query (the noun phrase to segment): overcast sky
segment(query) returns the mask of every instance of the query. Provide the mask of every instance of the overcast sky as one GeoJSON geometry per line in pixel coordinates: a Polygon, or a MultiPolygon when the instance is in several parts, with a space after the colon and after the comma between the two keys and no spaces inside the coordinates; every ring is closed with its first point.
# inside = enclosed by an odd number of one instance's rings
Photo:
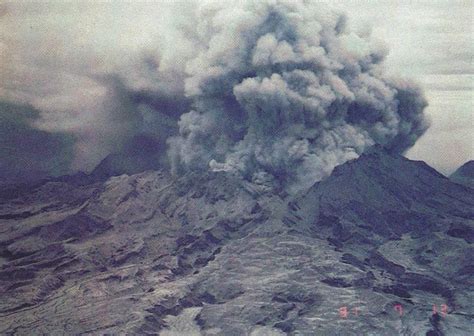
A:
{"type": "Polygon", "coordinates": [[[473,106],[474,66],[473,62],[474,48],[473,22],[474,2],[470,0],[464,1],[455,1],[435,1],[331,1],[332,5],[346,11],[354,24],[360,27],[367,25],[372,27],[372,34],[386,42],[391,50],[387,60],[391,72],[416,79],[424,88],[429,104],[426,112],[431,117],[432,125],[427,132],[408,153],[409,158],[425,161],[443,173],[449,173],[468,160],[474,159],[474,117],[473,106]]]}
{"type": "MultiPolygon", "coordinates": [[[[81,1],[71,2],[29,3],[16,1],[0,4],[0,122],[5,124],[0,126],[0,154],[4,166],[14,167],[16,163],[5,164],[7,160],[19,161],[18,167],[34,155],[40,169],[50,170],[68,164],[79,169],[89,169],[109,152],[114,150],[119,142],[133,132],[134,112],[129,109],[129,102],[121,98],[121,86],[105,75],[117,73],[127,78],[127,85],[136,89],[149,89],[157,83],[157,78],[150,79],[143,66],[137,66],[136,56],[149,55],[152,63],[154,55],[161,54],[161,67],[182,67],[180,60],[166,54],[165,49],[176,40],[184,40],[177,34],[186,34],[186,30],[169,30],[170,23],[181,24],[193,7],[185,3],[154,2],[102,3],[81,1]],[[9,134],[13,124],[18,130],[28,129],[29,135],[21,138],[9,134]],[[25,137],[33,144],[27,152],[22,153],[14,147],[25,146],[25,137]],[[49,161],[44,158],[61,150],[61,156],[49,161]],[[48,143],[49,152],[39,148],[37,142],[48,143]],[[117,122],[112,128],[107,125],[112,114],[117,122]],[[11,106],[31,106],[32,112],[11,106]],[[81,151],[87,152],[87,159],[76,154],[81,151]],[[99,136],[108,132],[107,143],[99,136]],[[73,144],[70,135],[80,140],[73,144]]],[[[446,175],[466,161],[474,158],[473,68],[473,1],[440,0],[436,1],[385,1],[355,0],[351,1],[328,1],[332,7],[347,13],[350,26],[362,34],[370,34],[387,45],[390,51],[386,64],[390,73],[412,78],[421,84],[425,91],[429,106],[426,111],[432,122],[431,127],[407,154],[409,158],[423,160],[446,175]]],[[[172,48],[182,49],[182,55],[194,51],[191,45],[179,45],[172,48]]],[[[173,90],[173,80],[166,83],[171,87],[152,88],[158,90],[173,90]]]]}

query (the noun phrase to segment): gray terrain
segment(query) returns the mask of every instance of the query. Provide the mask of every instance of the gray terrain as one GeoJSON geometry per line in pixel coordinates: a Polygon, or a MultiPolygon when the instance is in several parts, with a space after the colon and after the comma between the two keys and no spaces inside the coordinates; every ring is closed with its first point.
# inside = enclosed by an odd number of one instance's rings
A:
{"type": "Polygon", "coordinates": [[[474,247],[474,191],[468,187],[453,182],[425,164],[376,150],[335,168],[329,177],[297,195],[289,195],[270,179],[247,181],[226,172],[186,175],[176,178],[163,171],[152,171],[112,177],[104,180],[83,175],[46,181],[37,185],[5,189],[0,196],[0,335],[370,335],[472,335],[474,311],[474,247]]]}
{"type": "Polygon", "coordinates": [[[450,175],[450,179],[455,182],[469,187],[474,188],[474,160],[471,160],[466,163],[459,168],[452,174],[450,175]]]}

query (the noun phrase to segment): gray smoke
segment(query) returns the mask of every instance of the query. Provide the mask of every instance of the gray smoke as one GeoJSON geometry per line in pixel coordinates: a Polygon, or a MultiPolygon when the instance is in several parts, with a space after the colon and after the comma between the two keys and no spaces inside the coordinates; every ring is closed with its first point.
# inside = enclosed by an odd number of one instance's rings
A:
{"type": "Polygon", "coordinates": [[[303,1],[252,1],[230,6],[224,3],[214,3],[200,7],[197,18],[197,33],[203,47],[187,64],[186,95],[192,100],[194,109],[182,115],[179,121],[179,135],[168,140],[170,158],[175,172],[190,170],[217,170],[234,171],[252,180],[264,174],[271,174],[292,191],[304,188],[328,175],[336,165],[357,157],[373,144],[379,144],[394,152],[404,153],[428,127],[423,112],[426,102],[419,88],[410,82],[387,78],[384,74],[383,61],[387,51],[363,36],[359,36],[348,29],[345,16],[328,10],[319,4],[303,1]]]}
{"type": "Polygon", "coordinates": [[[172,6],[165,3],[141,3],[27,2],[7,2],[0,4],[0,130],[11,129],[10,124],[18,125],[15,132],[0,132],[0,179],[10,179],[27,171],[33,176],[58,175],[79,171],[90,171],[110,153],[126,151],[124,158],[136,151],[151,153],[155,149],[161,157],[166,158],[166,138],[176,133],[178,116],[189,110],[189,101],[184,95],[185,61],[179,61],[194,49],[181,35],[187,33],[178,27],[179,21],[192,16],[188,12],[194,8],[181,5],[172,6]],[[39,135],[49,140],[35,142],[34,156],[26,139],[39,135]],[[174,13],[184,14],[183,18],[172,19],[174,13]],[[182,43],[169,43],[176,38],[182,43]],[[30,110],[25,118],[25,110],[30,110]]]}
{"type": "MultiPolygon", "coordinates": [[[[356,157],[377,143],[394,152],[402,153],[412,146],[428,127],[422,110],[427,106],[420,89],[411,82],[385,76],[383,62],[388,51],[365,34],[359,35],[349,30],[345,16],[330,10],[316,1],[256,1],[189,3],[104,4],[9,4],[1,8],[3,41],[0,47],[6,59],[0,65],[0,72],[4,80],[0,87],[0,101],[13,106],[30,106],[35,109],[35,120],[27,125],[43,132],[63,135],[69,140],[55,142],[56,146],[66,146],[64,159],[56,158],[62,172],[66,170],[91,170],[105,155],[128,148],[147,147],[147,153],[156,150],[160,161],[167,161],[173,172],[220,170],[231,171],[249,180],[276,179],[289,190],[300,190],[327,176],[335,166],[356,157]]],[[[26,151],[11,158],[8,169],[16,168],[15,160],[29,155],[26,151]]],[[[0,111],[14,121],[20,114],[9,109],[0,111]]]]}

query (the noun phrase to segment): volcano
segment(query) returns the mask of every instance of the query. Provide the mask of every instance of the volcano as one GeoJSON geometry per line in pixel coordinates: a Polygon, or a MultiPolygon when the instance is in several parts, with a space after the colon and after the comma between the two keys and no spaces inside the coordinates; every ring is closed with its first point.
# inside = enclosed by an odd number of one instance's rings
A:
{"type": "Polygon", "coordinates": [[[247,181],[229,172],[189,173],[177,178],[156,170],[101,179],[78,176],[74,183],[67,179],[49,180],[31,189],[1,194],[0,203],[0,333],[6,335],[61,334],[218,335],[472,335],[473,296],[474,191],[443,176],[423,162],[413,161],[378,148],[335,168],[330,176],[297,195],[289,195],[273,181],[247,181]]]}

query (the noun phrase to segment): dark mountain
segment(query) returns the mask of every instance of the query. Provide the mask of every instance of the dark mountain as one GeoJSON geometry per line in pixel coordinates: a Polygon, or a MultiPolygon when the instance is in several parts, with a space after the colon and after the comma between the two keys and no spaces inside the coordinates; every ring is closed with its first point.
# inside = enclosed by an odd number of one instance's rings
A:
{"type": "Polygon", "coordinates": [[[140,135],[142,136],[136,136],[128,143],[124,147],[121,151],[110,154],[100,162],[94,170],[89,175],[96,180],[102,180],[114,176],[125,174],[131,175],[143,172],[147,170],[157,170],[163,168],[162,160],[159,153],[165,152],[163,146],[165,145],[155,138],[150,136],[140,135]]]}
{"type": "Polygon", "coordinates": [[[67,180],[47,182],[27,193],[4,199],[0,205],[0,334],[46,334],[239,335],[470,335],[474,311],[472,247],[474,240],[474,194],[471,189],[452,182],[422,162],[411,161],[379,149],[336,168],[332,175],[298,196],[289,196],[269,182],[250,183],[228,173],[189,174],[176,179],[159,170],[113,177],[104,182],[72,183],[67,180]],[[438,312],[433,315],[433,304],[438,312]]]}
{"type": "Polygon", "coordinates": [[[455,182],[469,187],[474,188],[474,160],[472,160],[465,163],[452,174],[450,175],[450,179],[455,182]]]}
{"type": "Polygon", "coordinates": [[[159,153],[164,152],[163,148],[164,144],[153,136],[141,135],[135,137],[119,151],[107,155],[90,173],[78,172],[69,175],[55,176],[48,176],[45,172],[31,171],[27,173],[23,172],[17,172],[14,178],[12,173],[4,175],[0,172],[0,200],[19,196],[50,182],[66,183],[71,186],[81,186],[103,182],[111,177],[126,174],[130,175],[140,173],[149,170],[158,170],[166,167],[159,153]],[[8,176],[8,178],[2,178],[2,176],[8,176]]]}

